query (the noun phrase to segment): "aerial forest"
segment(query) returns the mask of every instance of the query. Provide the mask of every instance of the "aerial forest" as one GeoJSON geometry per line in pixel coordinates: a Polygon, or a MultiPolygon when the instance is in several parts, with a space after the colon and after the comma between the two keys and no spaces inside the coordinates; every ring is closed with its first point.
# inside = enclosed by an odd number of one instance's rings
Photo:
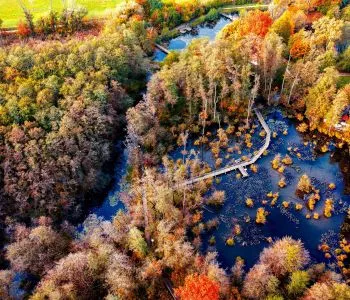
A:
{"type": "MultiPolygon", "coordinates": [[[[350,2],[345,0],[133,0],[117,1],[101,15],[93,16],[82,4],[52,3],[46,14],[36,13],[29,2],[20,0],[17,4],[22,17],[14,28],[4,27],[11,23],[0,13],[0,58],[0,299],[61,300],[126,299],[222,300],[346,300],[350,297],[350,2]]],[[[87,5],[98,9],[99,4],[87,5]]]]}

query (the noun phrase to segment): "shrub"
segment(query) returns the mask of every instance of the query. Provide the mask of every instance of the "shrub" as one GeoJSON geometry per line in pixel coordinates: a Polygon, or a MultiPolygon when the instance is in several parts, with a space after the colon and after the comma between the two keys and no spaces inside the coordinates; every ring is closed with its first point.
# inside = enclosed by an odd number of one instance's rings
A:
{"type": "Polygon", "coordinates": [[[254,202],[253,199],[249,198],[247,198],[245,202],[248,208],[249,207],[250,208],[254,206],[254,202]]]}
{"type": "Polygon", "coordinates": [[[264,208],[260,207],[261,208],[258,208],[256,215],[256,223],[259,224],[265,224],[266,222],[266,217],[268,213],[266,212],[264,208]]]}
{"type": "Polygon", "coordinates": [[[233,246],[235,243],[234,238],[231,237],[226,240],[226,245],[229,246],[233,246]]]}
{"type": "Polygon", "coordinates": [[[25,23],[21,21],[20,21],[17,27],[17,30],[18,34],[21,38],[25,38],[30,36],[31,35],[31,31],[29,26],[25,23]]]}
{"type": "Polygon", "coordinates": [[[312,186],[311,181],[307,174],[303,174],[300,178],[298,183],[297,186],[297,191],[302,195],[307,194],[311,192],[313,187],[312,186]]]}
{"type": "Polygon", "coordinates": [[[224,204],[225,198],[225,191],[214,191],[210,198],[208,199],[207,203],[210,205],[216,206],[220,206],[224,204]]]}
{"type": "Polygon", "coordinates": [[[281,188],[287,187],[285,186],[287,185],[284,178],[281,178],[278,183],[278,186],[281,188]]]}
{"type": "Polygon", "coordinates": [[[325,217],[330,218],[332,215],[332,213],[334,209],[333,200],[331,199],[326,199],[325,204],[324,211],[324,215],[325,217]]]}

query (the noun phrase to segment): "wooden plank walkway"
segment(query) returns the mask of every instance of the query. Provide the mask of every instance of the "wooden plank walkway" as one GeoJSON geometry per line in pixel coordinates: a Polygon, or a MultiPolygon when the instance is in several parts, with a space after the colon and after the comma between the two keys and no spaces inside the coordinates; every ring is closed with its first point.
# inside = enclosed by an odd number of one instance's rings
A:
{"type": "Polygon", "coordinates": [[[155,44],[156,49],[157,48],[166,54],[169,54],[169,50],[162,46],[158,44],[155,44]]]}
{"type": "Polygon", "coordinates": [[[263,154],[268,148],[270,144],[271,140],[271,131],[265,121],[260,112],[256,109],[254,109],[254,113],[255,112],[260,122],[266,133],[266,138],[264,144],[254,156],[250,160],[231,165],[208,173],[202,176],[195,177],[184,182],[179,185],[184,186],[193,184],[201,181],[207,179],[220,175],[228,173],[234,170],[239,169],[244,177],[248,176],[248,172],[244,168],[250,165],[255,163],[263,154]]]}
{"type": "Polygon", "coordinates": [[[249,176],[245,168],[243,167],[238,167],[239,170],[243,176],[244,177],[248,177],[249,176]]]}
{"type": "Polygon", "coordinates": [[[222,13],[218,13],[223,17],[226,18],[232,21],[234,21],[236,18],[231,15],[224,13],[220,12],[222,13]]]}

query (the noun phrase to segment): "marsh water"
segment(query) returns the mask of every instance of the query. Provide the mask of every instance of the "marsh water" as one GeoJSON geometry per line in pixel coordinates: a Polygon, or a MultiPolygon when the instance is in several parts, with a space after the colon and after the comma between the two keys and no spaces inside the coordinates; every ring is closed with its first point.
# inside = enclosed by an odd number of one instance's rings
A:
{"type": "MultiPolygon", "coordinates": [[[[288,236],[302,240],[309,251],[313,261],[330,263],[317,248],[321,242],[327,242],[334,250],[338,241],[339,230],[350,201],[350,197],[344,194],[344,182],[339,165],[333,159],[334,147],[331,143],[328,152],[320,154],[317,150],[317,138],[309,140],[297,132],[295,123],[286,117],[280,109],[272,108],[261,111],[271,130],[277,133],[277,137],[272,139],[267,155],[260,158],[257,162],[259,172],[255,173],[248,169],[249,177],[245,178],[237,178],[235,171],[219,177],[214,182],[214,189],[226,191],[226,200],[224,206],[220,208],[206,207],[204,214],[204,222],[214,218],[219,218],[219,225],[218,229],[202,235],[203,244],[202,250],[217,251],[220,263],[225,267],[230,268],[234,262],[235,257],[240,256],[244,258],[248,268],[256,262],[262,249],[268,245],[268,240],[288,236]],[[320,220],[307,219],[305,214],[310,213],[305,207],[305,202],[294,194],[299,177],[304,173],[308,174],[314,186],[320,190],[321,199],[316,205],[315,209],[311,214],[317,212],[320,216],[320,220]],[[287,167],[282,174],[271,168],[271,161],[277,153],[284,157],[287,153],[293,158],[293,165],[287,167]],[[265,225],[256,225],[255,220],[256,211],[258,207],[264,207],[269,214],[265,225]],[[323,217],[324,202],[326,198],[333,198],[335,209],[331,218],[323,217]],[[231,247],[226,245],[226,238],[233,236],[233,229],[236,224],[240,225],[242,231],[240,235],[235,238],[235,245],[231,247]],[[279,192],[279,198],[275,206],[271,206],[266,193],[272,192],[279,192]],[[244,204],[247,197],[253,198],[254,202],[253,208],[249,208],[244,204]],[[283,176],[287,184],[286,188],[278,188],[278,182],[283,176]],[[294,210],[295,203],[303,204],[303,209],[299,211],[294,210]],[[291,206],[286,210],[282,205],[282,201],[288,201],[291,206]],[[330,191],[327,185],[332,182],[336,185],[335,190],[330,191]],[[215,245],[209,245],[209,240],[213,235],[216,241],[215,245]]],[[[114,183],[102,205],[90,211],[100,217],[110,219],[123,206],[119,199],[119,194],[127,168],[127,153],[123,144],[118,144],[117,149],[120,154],[115,164],[114,183]]],[[[222,17],[216,24],[200,26],[195,33],[183,35],[169,42],[169,50],[180,50],[186,48],[190,41],[196,38],[203,37],[214,39],[217,33],[230,21],[222,17]]],[[[238,144],[242,152],[230,154],[222,150],[220,156],[223,160],[223,165],[227,165],[242,155],[248,155],[262,144],[264,138],[259,135],[259,126],[252,135],[253,148],[247,150],[239,140],[231,136],[230,141],[232,147],[238,144]]],[[[208,146],[202,154],[203,160],[214,168],[214,159],[208,146]]],[[[169,154],[174,160],[182,158],[180,147],[169,154]]],[[[154,57],[154,61],[162,61],[166,55],[157,50],[154,57]]],[[[198,154],[201,150],[194,146],[194,139],[189,139],[188,149],[194,149],[198,154]]]]}
{"type": "MultiPolygon", "coordinates": [[[[280,109],[272,108],[263,110],[264,117],[271,131],[277,134],[271,141],[267,154],[261,157],[256,163],[258,167],[257,174],[248,168],[249,177],[243,178],[237,178],[238,170],[218,177],[214,180],[213,189],[225,191],[226,200],[223,206],[219,208],[207,206],[204,212],[204,222],[217,217],[219,221],[219,226],[217,230],[202,234],[203,250],[216,251],[223,266],[231,267],[234,262],[235,257],[240,256],[244,258],[247,266],[252,266],[256,261],[262,249],[268,245],[268,240],[275,240],[284,236],[290,236],[296,239],[301,239],[309,251],[314,262],[320,262],[333,263],[326,259],[318,247],[322,242],[326,242],[334,252],[339,240],[339,230],[350,202],[350,196],[344,194],[344,183],[339,164],[333,160],[334,145],[329,144],[329,151],[321,153],[316,139],[301,135],[296,129],[295,123],[286,116],[280,109]],[[317,203],[314,210],[310,212],[306,207],[306,201],[296,196],[296,189],[299,179],[303,174],[307,174],[315,188],[320,190],[321,199],[317,203]],[[287,154],[292,158],[293,164],[285,168],[284,172],[280,173],[272,168],[271,162],[278,153],[283,158],[287,154]],[[259,225],[255,223],[256,210],[263,206],[268,213],[266,225],[259,225]],[[326,219],[323,215],[324,205],[326,198],[334,199],[334,211],[331,217],[326,219]],[[226,240],[234,235],[234,225],[240,225],[241,233],[235,237],[235,245],[231,247],[226,245],[226,240]],[[280,194],[276,205],[271,205],[271,199],[267,196],[271,192],[280,194]],[[255,205],[251,208],[247,207],[245,202],[247,198],[253,199],[255,205]],[[285,178],[286,187],[280,188],[278,184],[281,178],[285,178]],[[295,204],[302,204],[304,208],[299,212],[295,208],[295,204]],[[209,245],[210,237],[215,237],[216,245],[209,245]],[[334,183],[337,187],[332,191],[328,187],[330,183],[334,183]],[[317,220],[313,219],[313,213],[318,213],[321,218],[317,220]],[[289,208],[284,208],[283,201],[289,202],[289,208]],[[305,218],[307,214],[311,215],[310,219],[305,218]]],[[[243,156],[251,155],[262,146],[265,138],[260,136],[261,129],[258,125],[254,132],[249,132],[253,146],[247,149],[243,138],[236,139],[235,135],[229,135],[229,147],[237,146],[240,150],[230,154],[225,148],[221,149],[219,157],[223,159],[223,165],[228,165],[243,156]]],[[[191,138],[186,149],[192,149],[210,165],[212,169],[215,168],[215,160],[209,146],[205,147],[203,155],[200,148],[194,145],[191,138]]],[[[173,160],[182,159],[181,147],[170,153],[173,160]]],[[[212,139],[217,140],[214,135],[212,139]]]]}

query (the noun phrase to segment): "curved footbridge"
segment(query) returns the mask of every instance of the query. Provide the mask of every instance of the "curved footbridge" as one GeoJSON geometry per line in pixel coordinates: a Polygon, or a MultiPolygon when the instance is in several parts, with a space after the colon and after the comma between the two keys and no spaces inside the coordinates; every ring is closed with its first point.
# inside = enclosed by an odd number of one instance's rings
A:
{"type": "Polygon", "coordinates": [[[254,110],[260,122],[266,133],[266,138],[264,144],[254,156],[248,161],[246,161],[235,164],[213,171],[201,176],[195,177],[184,182],[179,185],[184,186],[193,184],[203,180],[207,179],[230,172],[238,169],[242,173],[243,177],[247,177],[248,174],[245,168],[250,165],[255,163],[263,154],[268,148],[271,140],[271,131],[265,121],[260,112],[256,108],[254,110]]]}

